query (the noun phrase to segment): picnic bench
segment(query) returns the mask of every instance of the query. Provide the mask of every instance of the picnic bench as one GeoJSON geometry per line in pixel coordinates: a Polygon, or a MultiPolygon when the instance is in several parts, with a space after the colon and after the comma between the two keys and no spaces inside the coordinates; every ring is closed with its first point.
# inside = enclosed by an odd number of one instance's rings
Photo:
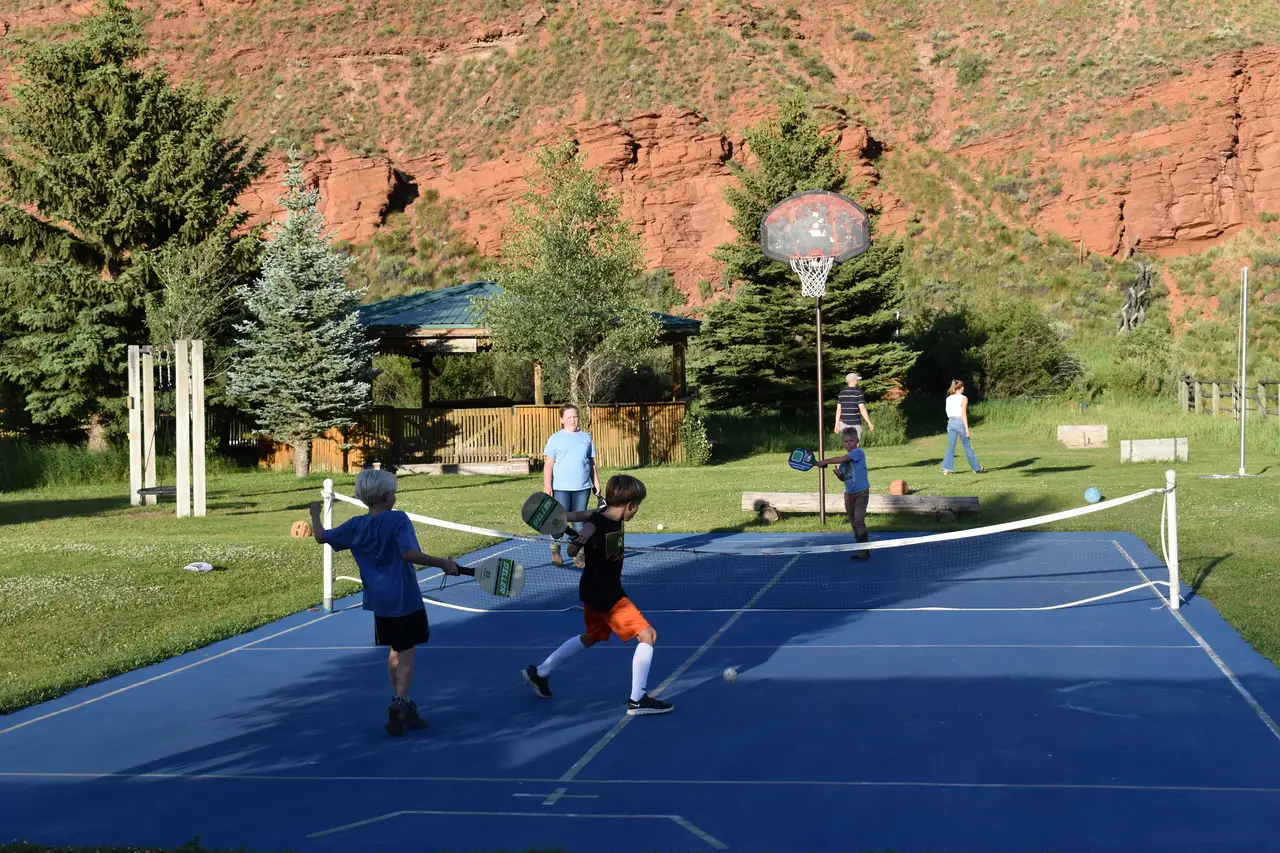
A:
{"type": "MultiPolygon", "coordinates": [[[[905,514],[932,515],[941,519],[950,519],[961,513],[979,513],[979,499],[975,496],[896,495],[872,493],[869,497],[867,514],[905,514]]],[[[782,512],[800,512],[815,513],[819,511],[819,494],[815,492],[794,493],[788,492],[743,492],[741,506],[742,510],[756,512],[767,522],[776,521],[782,512]]],[[[844,496],[842,492],[826,493],[826,513],[844,514],[844,496]]]]}

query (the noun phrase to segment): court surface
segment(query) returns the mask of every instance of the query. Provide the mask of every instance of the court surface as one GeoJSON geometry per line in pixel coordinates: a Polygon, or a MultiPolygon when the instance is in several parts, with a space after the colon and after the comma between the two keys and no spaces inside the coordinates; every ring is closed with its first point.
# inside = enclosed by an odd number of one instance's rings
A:
{"type": "MultiPolygon", "coordinates": [[[[861,565],[840,554],[761,563],[757,593],[718,611],[646,608],[660,634],[649,688],[677,706],[670,716],[625,718],[632,646],[611,642],[583,652],[551,676],[553,699],[537,698],[519,674],[581,628],[581,612],[562,609],[564,596],[527,589],[521,606],[482,614],[453,608],[477,600],[466,583],[440,591],[430,572],[422,575],[432,626],[432,642],[419,652],[413,694],[432,727],[394,739],[382,731],[388,694],[384,651],[372,645],[372,618],[348,597],[329,615],[319,609],[0,719],[0,837],[61,845],[178,845],[197,837],[205,847],[364,853],[411,850],[750,851],[1264,851],[1280,843],[1280,672],[1245,644],[1208,603],[1190,594],[1177,615],[1150,588],[1058,610],[925,610],[921,607],[1038,607],[1143,583],[1164,573],[1162,560],[1131,534],[1026,533],[948,572],[921,573],[911,548],[885,550],[861,565]],[[822,574],[857,580],[866,609],[797,609],[822,574]],[[741,672],[735,683],[721,677],[729,665],[741,672]]],[[[637,603],[676,596],[690,576],[671,571],[627,585],[637,603]]],[[[848,539],[740,534],[720,541],[752,549],[848,539]]],[[[631,536],[627,544],[653,544],[657,536],[631,536]]]]}

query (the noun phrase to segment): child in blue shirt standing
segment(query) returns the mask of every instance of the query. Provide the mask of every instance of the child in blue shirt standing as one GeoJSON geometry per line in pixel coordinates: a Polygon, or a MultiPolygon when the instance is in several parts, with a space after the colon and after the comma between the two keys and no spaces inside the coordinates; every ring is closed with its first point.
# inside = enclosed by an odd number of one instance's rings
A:
{"type": "MultiPolygon", "coordinates": [[[[824,467],[830,464],[838,465],[836,475],[845,485],[844,501],[847,515],[856,537],[856,542],[865,543],[869,539],[865,524],[865,515],[869,499],[869,479],[865,452],[860,448],[858,431],[852,428],[844,428],[840,434],[847,453],[816,461],[816,465],[824,467]]],[[[867,559],[871,556],[869,550],[859,550],[852,553],[852,559],[867,559]]]]}
{"type": "Polygon", "coordinates": [[[368,507],[368,513],[351,518],[333,529],[324,529],[319,501],[310,505],[313,535],[316,542],[329,545],[336,551],[350,550],[359,568],[363,585],[363,609],[373,611],[375,644],[389,647],[388,668],[393,694],[388,710],[387,733],[401,737],[405,727],[421,729],[427,726],[409,695],[413,674],[416,646],[426,644],[429,638],[429,627],[424,604],[412,564],[438,568],[450,575],[460,574],[458,564],[452,559],[431,556],[420,551],[413,524],[404,512],[393,510],[398,482],[393,472],[380,470],[364,470],[356,477],[355,496],[368,507]]]}
{"type": "MultiPolygon", "coordinates": [[[[562,429],[550,436],[544,448],[543,491],[552,496],[570,513],[585,512],[592,493],[599,496],[601,491],[592,435],[580,429],[580,412],[574,404],[567,404],[560,407],[562,429]]],[[[551,556],[553,565],[559,566],[563,564],[560,545],[561,533],[552,535],[551,556]]],[[[584,553],[579,551],[574,561],[576,568],[585,568],[584,553]]]]}

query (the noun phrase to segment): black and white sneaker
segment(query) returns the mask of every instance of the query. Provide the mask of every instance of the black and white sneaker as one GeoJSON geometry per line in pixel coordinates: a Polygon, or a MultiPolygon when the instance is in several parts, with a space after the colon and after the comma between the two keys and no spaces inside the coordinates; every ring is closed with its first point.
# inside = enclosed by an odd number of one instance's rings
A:
{"type": "Polygon", "coordinates": [[[536,666],[531,665],[522,671],[522,676],[525,681],[532,686],[536,694],[542,698],[551,698],[551,693],[548,679],[538,675],[536,666]]]}
{"type": "Polygon", "coordinates": [[[673,711],[673,705],[654,698],[647,693],[638,701],[628,699],[627,713],[629,716],[665,714],[673,711]]]}

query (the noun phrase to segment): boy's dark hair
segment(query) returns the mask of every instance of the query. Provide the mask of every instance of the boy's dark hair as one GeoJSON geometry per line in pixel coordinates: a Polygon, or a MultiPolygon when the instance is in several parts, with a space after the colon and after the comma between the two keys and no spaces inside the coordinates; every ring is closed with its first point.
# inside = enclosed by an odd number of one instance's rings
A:
{"type": "Polygon", "coordinates": [[[559,415],[563,416],[568,410],[579,411],[577,406],[571,403],[567,403],[562,405],[559,410],[559,415]]]}
{"type": "Polygon", "coordinates": [[[853,436],[856,445],[860,446],[860,437],[856,429],[851,427],[845,427],[841,433],[841,441],[850,436],[853,436]]]}
{"type": "Polygon", "coordinates": [[[644,500],[647,494],[646,488],[643,482],[632,476],[624,474],[618,474],[611,477],[606,485],[605,496],[607,504],[611,506],[623,506],[634,503],[638,504],[644,500]]]}

